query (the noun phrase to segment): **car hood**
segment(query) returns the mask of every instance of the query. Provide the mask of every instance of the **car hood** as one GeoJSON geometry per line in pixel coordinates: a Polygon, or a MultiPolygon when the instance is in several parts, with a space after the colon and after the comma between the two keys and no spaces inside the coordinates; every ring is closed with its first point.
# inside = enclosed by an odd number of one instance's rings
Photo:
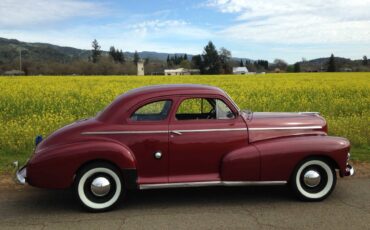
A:
{"type": "Polygon", "coordinates": [[[317,113],[303,112],[297,113],[275,112],[242,112],[242,115],[245,119],[248,127],[249,133],[249,138],[250,142],[252,142],[270,139],[290,136],[305,135],[327,135],[327,125],[325,119],[317,113]]]}

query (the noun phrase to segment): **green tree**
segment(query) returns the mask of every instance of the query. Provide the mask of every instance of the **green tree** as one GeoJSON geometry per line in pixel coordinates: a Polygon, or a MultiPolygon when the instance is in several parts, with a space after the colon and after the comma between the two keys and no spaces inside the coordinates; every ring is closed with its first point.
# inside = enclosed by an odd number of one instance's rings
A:
{"type": "Polygon", "coordinates": [[[139,63],[140,57],[137,51],[135,49],[134,58],[133,56],[133,61],[135,64],[136,65],[137,65],[138,61],[139,63]]]}
{"type": "Polygon", "coordinates": [[[92,43],[92,48],[93,48],[91,52],[91,59],[93,63],[96,63],[99,59],[100,55],[101,57],[101,52],[100,48],[101,48],[97,40],[95,38],[92,43]]]}
{"type": "Polygon", "coordinates": [[[285,71],[286,70],[288,66],[287,62],[281,59],[275,59],[274,62],[275,68],[277,68],[281,70],[281,71],[285,71]]]}
{"type": "Polygon", "coordinates": [[[215,45],[211,42],[213,41],[209,41],[209,42],[204,48],[203,56],[205,72],[208,74],[219,74],[221,69],[221,65],[219,56],[218,51],[217,52],[215,45]]]}
{"type": "Polygon", "coordinates": [[[171,66],[171,62],[170,55],[168,55],[167,58],[166,63],[167,61],[167,65],[168,67],[171,66]]]}
{"type": "Polygon", "coordinates": [[[267,60],[258,60],[254,62],[254,67],[255,65],[256,70],[268,70],[269,64],[267,60]]]}
{"type": "Polygon", "coordinates": [[[190,69],[191,67],[191,63],[187,60],[182,60],[180,64],[179,64],[181,68],[190,69]]]}
{"type": "Polygon", "coordinates": [[[115,49],[115,47],[113,46],[111,46],[109,52],[109,54],[115,62],[123,63],[125,61],[123,51],[121,50],[115,49]]]}
{"type": "Polygon", "coordinates": [[[117,61],[121,63],[125,62],[125,59],[124,54],[122,50],[118,51],[117,49],[117,61]]]}
{"type": "Polygon", "coordinates": [[[239,65],[240,67],[244,67],[244,64],[241,58],[240,61],[239,65]]]}
{"type": "Polygon", "coordinates": [[[328,65],[327,72],[336,72],[336,67],[335,58],[333,54],[331,54],[331,55],[328,62],[327,67],[328,65]]]}
{"type": "Polygon", "coordinates": [[[221,64],[222,72],[224,74],[228,74],[232,73],[232,66],[230,60],[231,62],[232,55],[230,51],[223,47],[219,50],[219,56],[221,64]]]}
{"type": "Polygon", "coordinates": [[[297,61],[294,65],[294,72],[301,72],[300,65],[299,61],[298,63],[297,61]]]}
{"type": "Polygon", "coordinates": [[[364,56],[363,57],[362,64],[364,65],[368,65],[368,60],[366,55],[364,56]]]}
{"type": "Polygon", "coordinates": [[[200,55],[195,55],[192,57],[192,61],[191,61],[193,68],[198,69],[199,69],[201,73],[204,73],[204,63],[202,59],[202,56],[200,55]]]}
{"type": "Polygon", "coordinates": [[[184,60],[188,60],[188,57],[186,53],[185,53],[183,58],[184,60]]]}

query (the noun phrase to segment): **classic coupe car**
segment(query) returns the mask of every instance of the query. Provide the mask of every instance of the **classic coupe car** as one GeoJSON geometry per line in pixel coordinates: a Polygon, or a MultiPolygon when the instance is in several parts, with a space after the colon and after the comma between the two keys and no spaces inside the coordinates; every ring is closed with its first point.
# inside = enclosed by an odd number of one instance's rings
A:
{"type": "Polygon", "coordinates": [[[128,189],[152,189],[207,186],[281,185],[289,184],[300,199],[312,201],[324,200],[335,188],[338,169],[340,177],[354,175],[354,169],[348,164],[350,144],[345,138],[327,136],[327,122],[317,113],[306,112],[294,113],[271,113],[246,111],[240,110],[227,93],[218,88],[204,85],[180,84],[178,85],[162,85],[139,88],[121,95],[94,118],[79,121],[61,128],[39,143],[28,163],[17,171],[18,181],[38,187],[63,189],[73,187],[81,204],[89,210],[100,211],[109,209],[116,205],[128,189]]]}

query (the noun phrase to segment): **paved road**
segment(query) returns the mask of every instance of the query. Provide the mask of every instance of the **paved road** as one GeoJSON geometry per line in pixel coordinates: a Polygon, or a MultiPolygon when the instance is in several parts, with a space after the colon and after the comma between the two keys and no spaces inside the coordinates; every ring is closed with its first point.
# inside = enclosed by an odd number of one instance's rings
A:
{"type": "Polygon", "coordinates": [[[71,191],[49,191],[28,187],[0,188],[0,229],[132,229],[255,229],[370,229],[370,179],[364,179],[350,178],[346,179],[339,179],[336,189],[331,196],[323,202],[309,203],[295,200],[286,187],[261,187],[205,188],[158,190],[131,192],[116,210],[106,213],[86,213],[79,207],[71,191]]]}

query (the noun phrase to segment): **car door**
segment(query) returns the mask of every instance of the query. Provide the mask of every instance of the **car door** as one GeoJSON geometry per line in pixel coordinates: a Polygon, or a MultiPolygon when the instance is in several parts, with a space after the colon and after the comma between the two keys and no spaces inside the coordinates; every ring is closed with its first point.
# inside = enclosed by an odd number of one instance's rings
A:
{"type": "Polygon", "coordinates": [[[169,150],[170,154],[169,165],[169,182],[186,182],[209,181],[217,181],[221,180],[220,171],[222,158],[228,153],[232,151],[248,144],[248,135],[244,121],[237,113],[235,109],[231,109],[231,104],[224,98],[220,96],[205,95],[199,96],[181,96],[178,101],[171,116],[169,128],[170,132],[169,143],[169,150]]]}
{"type": "Polygon", "coordinates": [[[121,136],[121,141],[131,149],[135,157],[137,165],[138,180],[138,184],[164,183],[168,183],[168,162],[169,158],[168,151],[168,140],[169,136],[168,132],[169,116],[173,102],[172,98],[155,98],[141,103],[135,106],[128,112],[127,125],[125,125],[125,129],[129,134],[121,136]]]}

